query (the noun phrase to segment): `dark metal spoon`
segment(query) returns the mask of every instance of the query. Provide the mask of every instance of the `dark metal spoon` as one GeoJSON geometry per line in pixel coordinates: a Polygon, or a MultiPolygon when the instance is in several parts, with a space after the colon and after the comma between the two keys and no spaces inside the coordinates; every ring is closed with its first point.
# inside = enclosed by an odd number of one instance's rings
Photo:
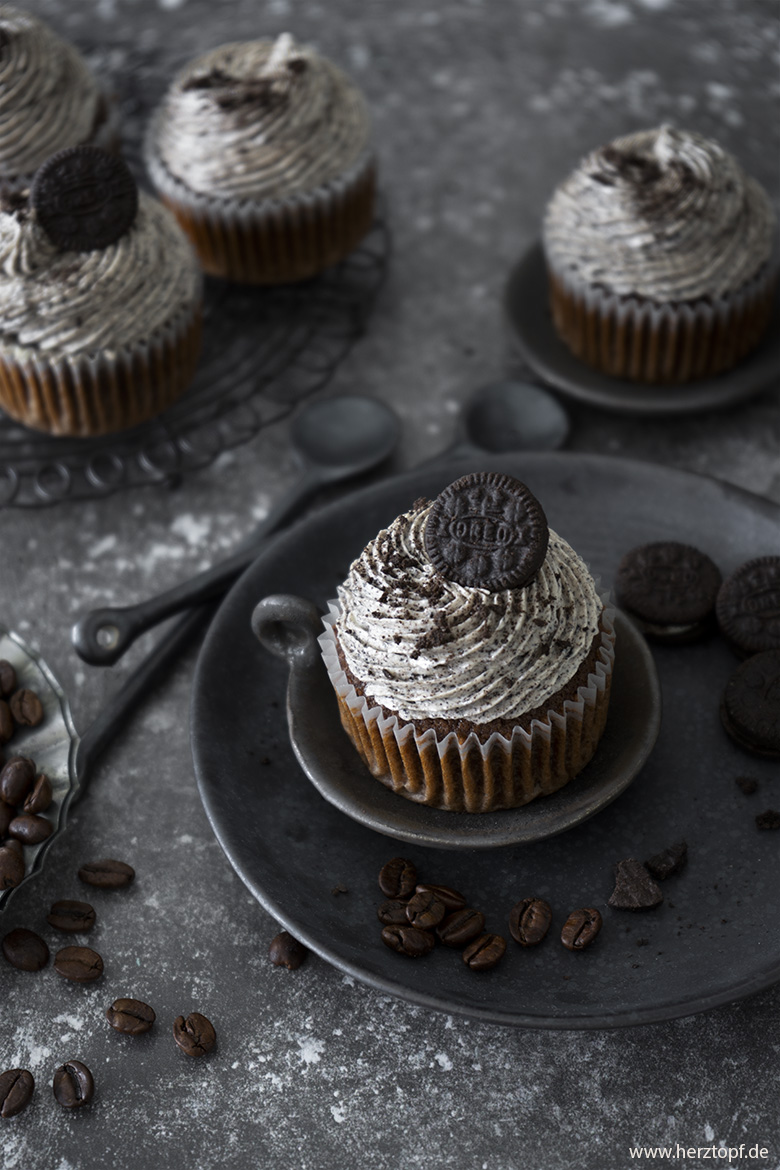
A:
{"type": "Polygon", "coordinates": [[[115,663],[141,634],[175,613],[220,596],[256,557],[264,540],[290,518],[322,487],[367,472],[388,458],[396,446],[400,435],[400,423],[396,414],[382,402],[360,396],[340,396],[314,403],[301,410],[291,424],[290,435],[293,448],[303,464],[304,472],[300,480],[273,508],[247,539],[242,542],[230,557],[191,579],[155,597],[129,607],[107,607],[94,610],[81,617],[72,629],[72,642],[80,658],[93,665],[109,666],[115,663]]]}

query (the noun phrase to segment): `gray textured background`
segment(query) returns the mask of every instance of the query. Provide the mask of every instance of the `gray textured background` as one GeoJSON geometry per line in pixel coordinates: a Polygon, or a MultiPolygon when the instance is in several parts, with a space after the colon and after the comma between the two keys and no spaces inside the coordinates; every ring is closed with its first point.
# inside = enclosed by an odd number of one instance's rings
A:
{"type": "MultiPolygon", "coordinates": [[[[780,1167],[777,1085],[779,990],[691,1019],[627,1031],[584,1034],[515,1032],[437,1015],[379,996],[313,957],[295,974],[269,966],[265,949],[276,928],[235,877],[214,841],[197,796],[188,746],[187,716],[195,647],[102,761],[90,795],[51,852],[46,874],[18,893],[1,926],[30,925],[56,944],[44,910],[57,897],[80,896],[74,868],[87,857],[114,855],[133,861],[139,879],[126,895],[94,894],[100,920],[93,939],[106,960],[106,975],[97,987],[66,986],[50,968],[35,976],[0,967],[0,1068],[27,1066],[40,1085],[31,1109],[0,1129],[2,1164],[9,1170],[235,1166],[355,1167],[498,1170],[623,1169],[630,1144],[763,1144],[771,1151],[763,1166],[780,1167]],[[91,1064],[99,1087],[95,1102],[83,1115],[68,1116],[49,1097],[52,1069],[73,1056],[91,1064]],[[169,1020],[196,1007],[214,1020],[219,1050],[206,1062],[186,1061],[169,1038],[169,1020]],[[109,1034],[102,1009],[122,993],[152,1002],[161,1024],[140,1041],[109,1034]]],[[[534,237],[550,189],[586,149],[628,130],[670,119],[718,138],[777,196],[778,6],[768,0],[458,0],[437,9],[408,0],[385,4],[338,0],[325,4],[240,0],[43,0],[30,6],[83,47],[102,74],[118,76],[135,48],[177,61],[227,39],[292,31],[344,65],[364,89],[373,111],[396,245],[391,275],[369,332],[331,384],[331,392],[363,391],[393,402],[406,422],[400,466],[410,466],[447,443],[467,392],[510,368],[499,300],[509,264],[534,237]]],[[[108,675],[78,664],[67,635],[75,615],[95,604],[137,600],[206,566],[234,545],[294,477],[294,465],[277,428],[170,491],[157,488],[35,513],[0,512],[3,619],[41,649],[71,696],[77,727],[84,729],[147,643],[108,675]]],[[[733,412],[671,423],[622,420],[577,408],[572,447],[634,456],[712,473],[780,501],[780,393],[774,391],[733,412]]]]}

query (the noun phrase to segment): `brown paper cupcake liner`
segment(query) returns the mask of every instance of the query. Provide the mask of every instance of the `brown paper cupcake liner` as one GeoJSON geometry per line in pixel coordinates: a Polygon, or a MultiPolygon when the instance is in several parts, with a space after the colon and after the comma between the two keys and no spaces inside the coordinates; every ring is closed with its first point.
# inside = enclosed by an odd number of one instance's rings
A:
{"type": "Polygon", "coordinates": [[[364,152],[353,167],[338,178],[308,193],[261,201],[210,198],[196,194],[172,176],[147,145],[147,167],[160,199],[171,209],[196,250],[203,269],[209,274],[235,281],[259,284],[280,284],[308,279],[347,256],[367,233],[373,223],[377,170],[372,152],[364,152]]]}
{"type": "Polygon", "coordinates": [[[163,411],[179,397],[192,379],[201,349],[202,312],[199,304],[156,333],[152,339],[123,348],[115,354],[48,356],[17,348],[0,351],[0,408],[17,421],[29,427],[55,435],[94,436],[129,428],[163,411]]]}
{"type": "Polygon", "coordinates": [[[516,726],[510,738],[494,732],[483,744],[475,732],[461,741],[453,731],[441,738],[432,727],[424,731],[394,715],[388,715],[355,690],[341,665],[334,627],[340,612],[338,602],[332,601],[324,621],[326,628],[319,640],[326,669],[337,696],[342,725],[374,777],[403,797],[440,809],[478,813],[522,806],[536,797],[557,791],[577,775],[592,758],[606,723],[614,659],[614,610],[604,608],[596,665],[574,700],[566,700],[559,710],[549,709],[544,719],[533,720],[528,731],[516,726]]]}
{"type": "Polygon", "coordinates": [[[583,361],[609,375],[644,382],[663,384],[681,383],[727,371],[757,346],[769,322],[778,272],[775,264],[768,264],[737,293],[716,300],[702,299],[663,306],[637,297],[619,296],[597,288],[586,288],[548,268],[550,304],[556,331],[572,352],[583,361]]]}

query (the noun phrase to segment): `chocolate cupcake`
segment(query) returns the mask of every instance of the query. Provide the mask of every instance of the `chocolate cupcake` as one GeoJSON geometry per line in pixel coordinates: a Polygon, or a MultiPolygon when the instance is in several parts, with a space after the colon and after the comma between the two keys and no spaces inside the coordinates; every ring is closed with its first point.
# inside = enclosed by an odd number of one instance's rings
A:
{"type": "Polygon", "coordinates": [[[555,192],[545,214],[543,236],[553,318],[557,332],[578,358],[609,375],[651,383],[680,383],[726,371],[756,346],[769,321],[777,276],[774,215],[764,188],[744,173],[734,158],[716,144],[697,134],[664,126],[622,137],[588,155],[555,192]]]}
{"type": "Polygon", "coordinates": [[[86,144],[116,151],[119,145],[119,129],[116,105],[101,88],[77,50],[34,16],[9,5],[0,5],[0,185],[15,191],[28,187],[34,173],[52,153],[64,148],[86,144]]]}
{"type": "Polygon", "coordinates": [[[97,148],[84,146],[63,151],[51,157],[37,172],[30,192],[0,198],[0,407],[22,424],[54,434],[95,435],[127,428],[162,411],[176,399],[190,381],[200,349],[202,277],[189,244],[170,212],[150,196],[139,192],[124,161],[97,148]]]}
{"type": "Polygon", "coordinates": [[[346,76],[333,64],[285,34],[274,40],[226,44],[192,61],[177,76],[153,118],[146,142],[147,167],[160,197],[174,211],[208,273],[237,281],[272,284],[303,280],[344,258],[359,242],[372,224],[375,192],[375,162],[369,139],[369,118],[363,98],[346,76]]]}
{"type": "Polygon", "coordinates": [[[592,758],[606,722],[614,653],[612,620],[584,563],[560,536],[548,530],[542,509],[526,487],[507,476],[486,473],[463,477],[434,501],[420,500],[371,541],[351,567],[326,620],[326,632],[320,639],[325,664],[338,698],[342,724],[374,776],[401,795],[438,808],[475,813],[520,806],[569,782],[592,758]]]}

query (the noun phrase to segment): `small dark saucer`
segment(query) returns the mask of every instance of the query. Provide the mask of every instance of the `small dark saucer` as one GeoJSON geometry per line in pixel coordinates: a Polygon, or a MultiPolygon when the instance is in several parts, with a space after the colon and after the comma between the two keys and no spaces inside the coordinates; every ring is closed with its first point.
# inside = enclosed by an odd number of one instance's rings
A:
{"type": "Polygon", "coordinates": [[[341,726],[335,695],[324,667],[316,640],[323,627],[317,611],[310,603],[290,595],[277,595],[261,600],[253,615],[253,627],[265,647],[285,659],[291,667],[287,695],[287,716],[292,747],[305,774],[327,801],[369,829],[417,845],[456,849],[486,849],[538,841],[560,833],[592,817],[624,791],[643,767],[656,741],[660,727],[661,702],[657,671],[644,639],[624,615],[616,614],[616,653],[612,695],[606,729],[592,762],[572,781],[552,796],[539,798],[520,808],[480,814],[458,813],[432,808],[398,795],[371,775],[341,726]]]}
{"type": "Polygon", "coordinates": [[[541,242],[536,241],[510,272],[504,295],[505,312],[513,336],[529,366],[544,382],[568,396],[593,406],[622,414],[653,415],[687,414],[719,409],[747,399],[772,386],[780,374],[780,289],[776,297],[773,316],[760,346],[733,369],[715,377],[699,379],[680,386],[653,386],[605,375],[580,361],[556,334],[548,306],[546,269],[541,242]]]}

